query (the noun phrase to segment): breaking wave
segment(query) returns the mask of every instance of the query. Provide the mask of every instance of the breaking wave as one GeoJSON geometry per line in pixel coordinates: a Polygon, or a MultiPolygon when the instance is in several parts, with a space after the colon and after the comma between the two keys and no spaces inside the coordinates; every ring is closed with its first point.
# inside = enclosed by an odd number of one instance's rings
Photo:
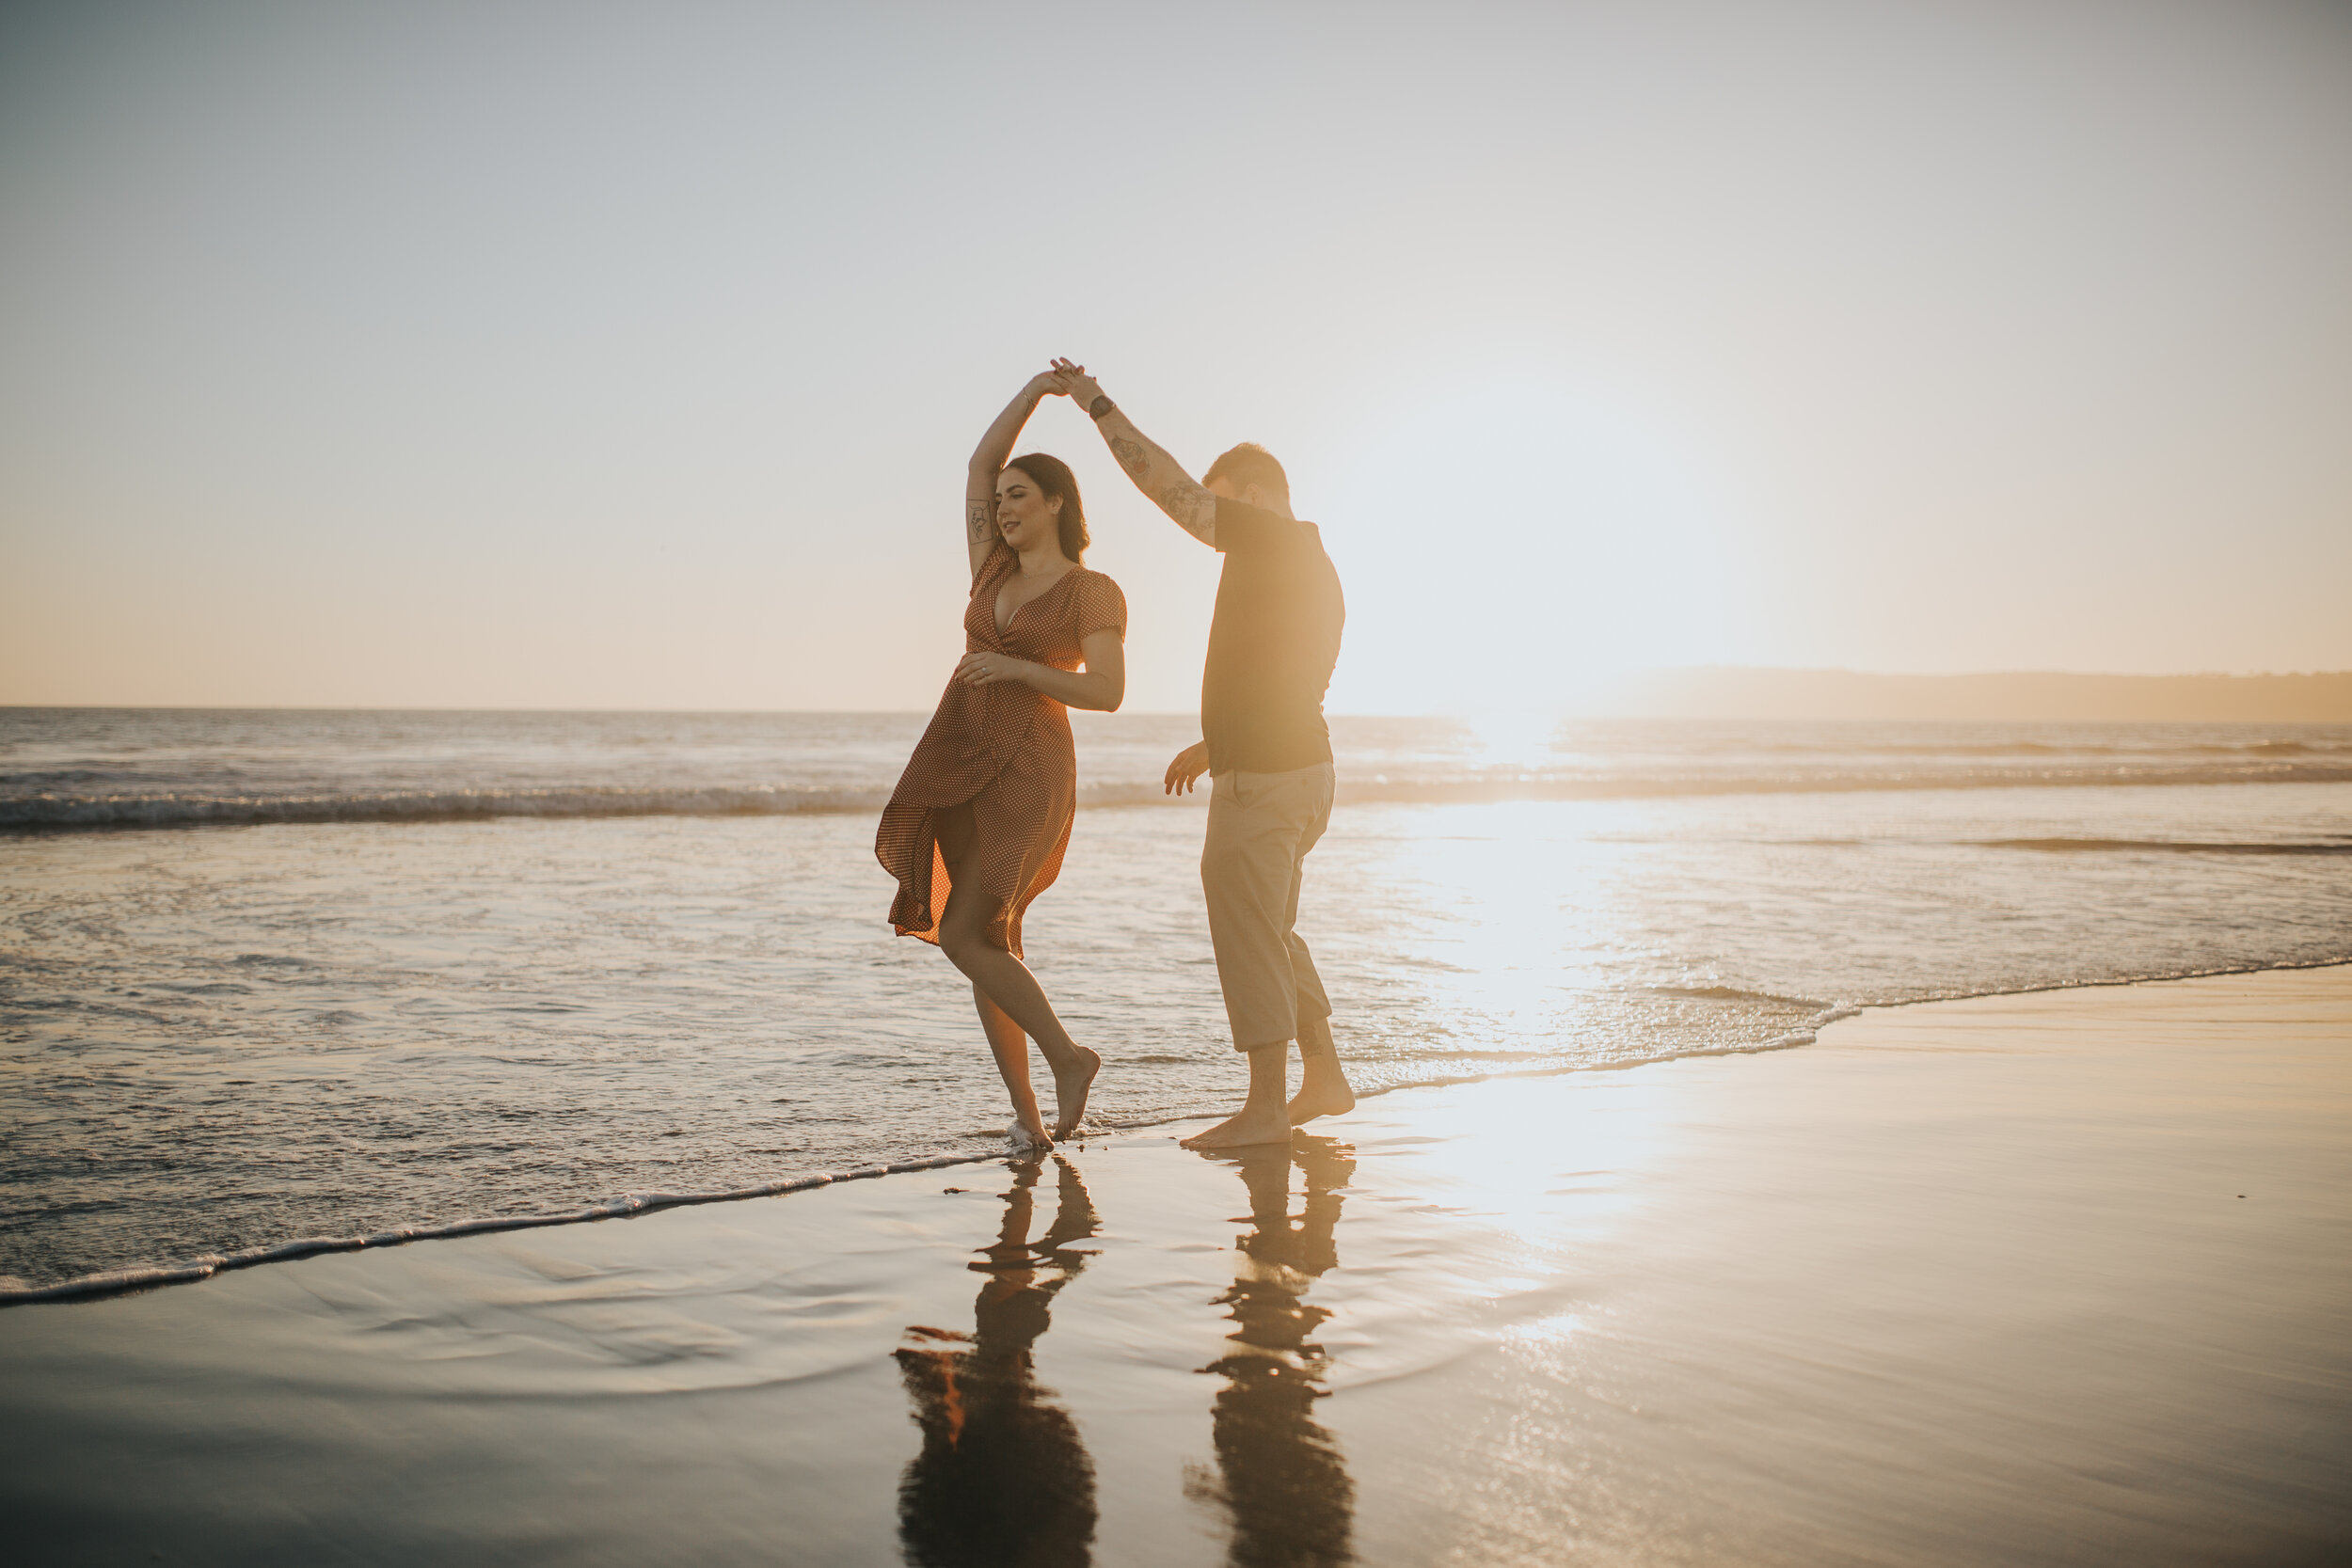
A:
{"type": "MultiPolygon", "coordinates": [[[[771,816],[878,814],[890,797],[888,786],[750,786],[467,788],[301,793],[64,792],[8,794],[0,783],[0,832],[162,829],[276,824],[465,822],[505,817],[771,816]]],[[[2352,765],[2241,765],[2225,767],[1867,768],[1596,774],[1503,770],[1417,773],[1343,773],[1337,798],[1343,803],[1429,804],[1533,800],[1623,800],[1693,796],[2043,787],[2352,782],[2352,765]]],[[[1152,781],[1083,785],[1079,803],[1093,809],[1167,804],[1162,785],[1152,781]]],[[[1998,840],[2004,847],[2096,847],[2100,845],[1998,840]]],[[[2269,847],[2266,852],[2335,852],[2331,846],[2296,850],[2269,847]]],[[[2231,846],[2185,845],[2178,847],[2230,849],[2231,846]]]]}

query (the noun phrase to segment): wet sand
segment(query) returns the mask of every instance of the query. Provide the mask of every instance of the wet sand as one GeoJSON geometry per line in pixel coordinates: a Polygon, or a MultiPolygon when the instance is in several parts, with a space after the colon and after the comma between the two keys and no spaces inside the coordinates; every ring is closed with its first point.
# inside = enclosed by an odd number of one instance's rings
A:
{"type": "Polygon", "coordinates": [[[2352,1552],[2352,967],[1946,1003],[1861,1014],[1800,1050],[1397,1093],[1263,1158],[1204,1158],[1139,1132],[1027,1166],[975,1165],[619,1220],[312,1258],[135,1295],[0,1311],[0,1520],[19,1562],[720,1563],[2322,1563],[2352,1552]]]}

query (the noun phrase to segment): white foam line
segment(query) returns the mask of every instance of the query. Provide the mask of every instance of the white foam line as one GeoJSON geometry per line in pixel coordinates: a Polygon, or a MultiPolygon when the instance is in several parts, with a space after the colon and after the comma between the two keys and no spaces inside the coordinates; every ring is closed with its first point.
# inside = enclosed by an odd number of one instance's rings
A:
{"type": "Polygon", "coordinates": [[[364,1236],[307,1238],[222,1254],[205,1254],[174,1264],[97,1273],[39,1288],[0,1283],[0,1306],[101,1295],[202,1280],[223,1271],[292,1260],[326,1252],[364,1250],[426,1241],[619,1218],[670,1208],[787,1195],[847,1181],[980,1163],[1005,1156],[1002,1149],[980,1154],[938,1156],[867,1166],[834,1174],[782,1179],[740,1188],[702,1192],[639,1192],[564,1212],[525,1215],[484,1216],[441,1225],[400,1227],[364,1236]]]}
{"type": "MultiPolygon", "coordinates": [[[[874,786],[674,786],[577,785],[244,796],[190,792],[74,794],[55,791],[0,797],[0,832],[303,823],[476,821],[502,817],[589,818],[660,816],[714,816],[864,814],[881,810],[887,793],[874,786]]],[[[2017,787],[2189,785],[2226,783],[2336,783],[2352,781],[2352,768],[2337,764],[2265,761],[2230,765],[2158,764],[2140,770],[2105,767],[1994,767],[1939,771],[1846,769],[1822,772],[1591,776],[1549,771],[1352,776],[1339,786],[1342,804],[1647,799],[1748,794],[1828,793],[2017,787]]],[[[1085,785],[1078,803],[1089,808],[1169,805],[1156,782],[1085,785]]]]}
{"type": "MultiPolygon", "coordinates": [[[[1357,1088],[1359,1101],[1403,1091],[1463,1085],[1500,1080],[1562,1076],[1577,1073],[1620,1070],[1691,1058],[1762,1053],[1814,1044],[1820,1029],[1841,1019],[1855,1016],[1866,1009],[1858,1006],[1837,1006],[1818,1013],[1803,1029],[1757,1043],[1688,1048],[1682,1051],[1607,1061],[1575,1063],[1416,1079],[1357,1088]]],[[[1112,1124],[1115,1131],[1138,1130],[1200,1119],[1215,1113],[1185,1113],[1149,1120],[1112,1124]]]]}

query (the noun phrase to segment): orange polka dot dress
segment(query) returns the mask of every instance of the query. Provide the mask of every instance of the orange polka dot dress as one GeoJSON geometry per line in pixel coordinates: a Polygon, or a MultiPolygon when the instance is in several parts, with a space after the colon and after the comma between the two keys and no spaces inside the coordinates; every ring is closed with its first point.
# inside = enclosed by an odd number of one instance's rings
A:
{"type": "MultiPolygon", "coordinates": [[[[1017,681],[972,686],[951,679],[882,816],[874,847],[879,862],[899,883],[889,915],[897,933],[933,942],[950,892],[950,872],[939,849],[934,813],[970,802],[976,830],[975,874],[993,903],[987,939],[1017,957],[1022,956],[1021,921],[1027,905],[1057,879],[1074,816],[1076,783],[1073,744],[1065,705],[1017,681]]],[[[994,652],[1072,672],[1082,666],[1081,640],[1101,630],[1125,631],[1126,601],[1113,578],[1083,567],[1073,567],[1044,593],[1017,609],[1000,634],[994,616],[999,590],[1020,563],[1016,553],[998,543],[974,583],[963,620],[968,652],[994,652]]]]}

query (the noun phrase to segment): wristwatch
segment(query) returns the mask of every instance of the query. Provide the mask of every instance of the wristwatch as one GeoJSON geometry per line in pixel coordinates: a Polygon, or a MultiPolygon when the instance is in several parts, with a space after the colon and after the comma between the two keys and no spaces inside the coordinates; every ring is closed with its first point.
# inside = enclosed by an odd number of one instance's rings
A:
{"type": "Polygon", "coordinates": [[[1088,409],[1090,418],[1098,421],[1115,409],[1117,405],[1106,394],[1099,394],[1091,400],[1088,409]]]}

